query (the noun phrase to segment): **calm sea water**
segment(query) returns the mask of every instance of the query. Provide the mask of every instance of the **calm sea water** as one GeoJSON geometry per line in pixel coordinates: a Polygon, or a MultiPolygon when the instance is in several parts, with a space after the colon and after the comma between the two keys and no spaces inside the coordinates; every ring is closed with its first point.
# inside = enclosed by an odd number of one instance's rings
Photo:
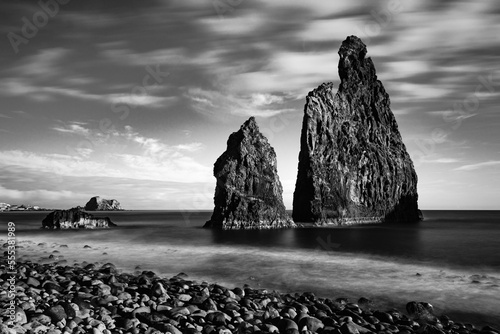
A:
{"type": "Polygon", "coordinates": [[[446,314],[479,324],[500,325],[500,211],[424,211],[425,221],[412,225],[378,225],[341,228],[309,228],[290,230],[250,231],[215,231],[200,228],[210,218],[211,212],[125,211],[100,213],[108,216],[120,227],[107,230],[46,231],[40,229],[41,221],[47,213],[33,212],[0,213],[0,221],[4,226],[9,221],[15,221],[20,256],[35,260],[46,259],[56,247],[69,263],[87,261],[113,262],[125,271],[152,270],[168,277],[184,271],[194,279],[214,281],[231,286],[247,284],[254,287],[277,289],[284,292],[311,291],[326,297],[347,297],[355,301],[362,296],[372,299],[378,307],[403,309],[406,302],[413,300],[431,302],[439,314],[446,314]],[[66,244],[69,248],[58,248],[59,244],[66,244]],[[83,245],[91,245],[91,249],[84,249],[83,245]],[[37,246],[44,241],[47,246],[37,246]]]}

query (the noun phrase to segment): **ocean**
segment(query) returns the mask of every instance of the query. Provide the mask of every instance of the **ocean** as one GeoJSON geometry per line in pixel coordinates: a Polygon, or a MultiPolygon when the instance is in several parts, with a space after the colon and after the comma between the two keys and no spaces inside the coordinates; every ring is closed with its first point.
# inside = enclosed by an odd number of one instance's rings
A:
{"type": "MultiPolygon", "coordinates": [[[[312,291],[319,296],[331,298],[346,297],[355,303],[361,296],[373,300],[374,307],[384,309],[396,308],[403,311],[408,301],[423,301],[431,303],[437,315],[446,314],[461,321],[482,325],[500,326],[500,211],[424,211],[425,221],[410,225],[373,225],[338,228],[311,228],[280,230],[242,231],[215,231],[201,228],[212,212],[132,211],[98,213],[110,217],[119,227],[105,230],[75,230],[53,231],[40,229],[42,220],[48,212],[0,212],[0,221],[4,227],[9,221],[15,221],[19,260],[48,261],[49,255],[63,256],[68,264],[87,262],[112,262],[123,271],[130,272],[150,270],[167,277],[183,272],[195,280],[221,283],[231,287],[245,285],[287,292],[312,291]]],[[[5,226],[3,240],[8,238],[5,226]]]]}

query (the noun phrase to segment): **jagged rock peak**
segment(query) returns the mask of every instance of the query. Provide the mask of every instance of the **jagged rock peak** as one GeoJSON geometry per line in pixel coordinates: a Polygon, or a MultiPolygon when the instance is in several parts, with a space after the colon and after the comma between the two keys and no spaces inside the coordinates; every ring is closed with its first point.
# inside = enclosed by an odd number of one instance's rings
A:
{"type": "Polygon", "coordinates": [[[107,228],[117,226],[107,217],[96,217],[91,214],[84,211],[82,207],[77,207],[67,210],[56,210],[47,215],[42,222],[42,227],[49,229],[77,229],[81,228],[88,229],[107,228]]]}
{"type": "Polygon", "coordinates": [[[353,85],[371,85],[377,78],[375,68],[371,58],[366,58],[367,51],[366,46],[357,36],[349,36],[342,44],[338,53],[340,57],[338,67],[340,79],[341,79],[340,90],[345,89],[353,85]]]}
{"type": "Polygon", "coordinates": [[[96,197],[93,197],[87,202],[85,206],[85,210],[92,211],[108,211],[123,210],[120,204],[117,200],[113,199],[108,200],[108,199],[101,198],[98,196],[94,196],[96,197]]]}
{"type": "Polygon", "coordinates": [[[339,224],[390,221],[419,221],[417,185],[417,176],[398,129],[395,117],[390,108],[390,99],[382,84],[377,78],[375,68],[371,59],[367,55],[366,45],[356,36],[349,36],[342,44],[339,51],[340,58],[338,68],[341,81],[338,91],[334,93],[334,85],[330,83],[323,84],[308,94],[304,111],[297,181],[294,194],[293,217],[296,222],[334,223],[339,224]]]}
{"type": "Polygon", "coordinates": [[[237,132],[232,133],[228,138],[226,151],[218,158],[214,165],[214,175],[217,181],[214,198],[214,209],[211,219],[204,226],[219,229],[260,229],[296,227],[286,213],[282,198],[282,186],[277,173],[276,153],[268,142],[267,138],[260,132],[254,117],[250,117],[240,128],[237,132]]]}

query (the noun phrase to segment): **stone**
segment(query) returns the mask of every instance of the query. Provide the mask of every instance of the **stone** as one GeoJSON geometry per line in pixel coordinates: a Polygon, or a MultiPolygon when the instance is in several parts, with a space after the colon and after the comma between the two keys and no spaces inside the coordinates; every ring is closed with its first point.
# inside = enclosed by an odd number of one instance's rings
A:
{"type": "Polygon", "coordinates": [[[56,306],[53,306],[48,309],[47,310],[45,314],[50,317],[53,323],[56,323],[62,320],[67,318],[67,316],[63,307],[64,306],[58,305],[54,305],[56,306]]]}
{"type": "Polygon", "coordinates": [[[35,287],[37,287],[41,285],[40,281],[33,277],[29,277],[26,283],[30,286],[35,287]]]}
{"type": "Polygon", "coordinates": [[[285,332],[290,329],[294,329],[298,330],[298,326],[296,322],[291,319],[283,318],[278,322],[277,327],[279,328],[280,332],[281,333],[285,332]]]}
{"type": "Polygon", "coordinates": [[[227,230],[232,229],[263,229],[296,227],[286,213],[282,197],[283,189],[277,173],[277,164],[275,151],[268,142],[267,138],[260,132],[254,117],[250,117],[241,127],[238,131],[231,134],[227,142],[227,149],[217,160],[214,165],[214,175],[217,181],[214,198],[214,209],[211,218],[203,227],[227,230]]]}
{"type": "Polygon", "coordinates": [[[168,332],[172,334],[182,334],[182,332],[177,328],[173,325],[168,323],[164,325],[165,332],[168,332]]]}
{"type": "Polygon", "coordinates": [[[100,198],[99,196],[95,196],[90,199],[86,204],[84,208],[85,210],[92,211],[112,211],[123,210],[120,205],[120,204],[117,200],[113,199],[107,200],[109,199],[100,198]]]}
{"type": "Polygon", "coordinates": [[[325,83],[309,93],[306,99],[302,129],[297,179],[293,202],[293,219],[297,222],[310,222],[341,225],[388,222],[418,222],[422,213],[418,210],[417,176],[411,159],[405,147],[394,115],[391,110],[389,97],[382,84],[377,78],[375,68],[371,58],[366,57],[367,50],[365,45],[358,37],[350,36],[342,44],[339,51],[340,59],[338,67],[341,81],[337,92],[335,92],[333,83],[325,83]]]}
{"type": "Polygon", "coordinates": [[[302,318],[299,322],[298,327],[301,329],[305,327],[309,330],[313,332],[317,332],[318,330],[319,329],[324,327],[324,325],[322,321],[314,317],[308,316],[302,318]]]}
{"type": "Polygon", "coordinates": [[[392,315],[386,312],[376,311],[373,314],[373,316],[377,318],[380,322],[391,324],[394,322],[392,315]]]}
{"type": "Polygon", "coordinates": [[[21,308],[16,306],[15,311],[15,320],[17,324],[22,325],[28,322],[28,320],[25,311],[21,308]]]}
{"type": "Polygon", "coordinates": [[[340,332],[343,334],[358,334],[360,333],[354,323],[350,322],[345,322],[340,328],[340,332]]]}
{"type": "Polygon", "coordinates": [[[42,226],[47,229],[74,229],[83,228],[87,229],[106,228],[117,226],[107,217],[96,217],[86,212],[80,207],[76,207],[68,210],[56,210],[47,215],[42,222],[42,226]]]}

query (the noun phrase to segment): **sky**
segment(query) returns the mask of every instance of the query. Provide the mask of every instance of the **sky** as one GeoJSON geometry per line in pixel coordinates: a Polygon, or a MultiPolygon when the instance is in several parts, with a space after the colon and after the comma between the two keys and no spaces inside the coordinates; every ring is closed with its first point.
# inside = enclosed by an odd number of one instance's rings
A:
{"type": "Polygon", "coordinates": [[[500,3],[495,0],[472,1],[434,0],[423,1],[232,0],[85,0],[2,0],[0,11],[0,202],[62,208],[84,205],[92,196],[117,199],[125,209],[211,210],[214,190],[213,163],[225,149],[228,136],[251,116],[255,116],[260,128],[276,151],[285,206],[291,210],[297,170],[303,109],[307,93],[326,81],[339,85],[337,69],[339,44],[349,35],[356,35],[363,40],[387,91],[403,138],[418,173],[419,205],[421,209],[500,209],[500,38],[500,3]]]}

